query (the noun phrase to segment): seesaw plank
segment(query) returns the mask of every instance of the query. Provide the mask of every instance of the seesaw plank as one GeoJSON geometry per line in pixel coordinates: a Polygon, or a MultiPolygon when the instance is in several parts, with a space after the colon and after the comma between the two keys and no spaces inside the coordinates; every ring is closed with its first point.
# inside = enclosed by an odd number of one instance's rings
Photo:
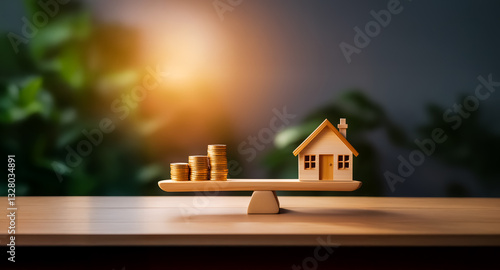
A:
{"type": "Polygon", "coordinates": [[[163,180],[158,182],[159,187],[163,190],[169,192],[182,192],[211,191],[353,191],[359,188],[361,185],[361,181],[300,181],[296,179],[230,179],[226,181],[181,181],[163,180]]]}

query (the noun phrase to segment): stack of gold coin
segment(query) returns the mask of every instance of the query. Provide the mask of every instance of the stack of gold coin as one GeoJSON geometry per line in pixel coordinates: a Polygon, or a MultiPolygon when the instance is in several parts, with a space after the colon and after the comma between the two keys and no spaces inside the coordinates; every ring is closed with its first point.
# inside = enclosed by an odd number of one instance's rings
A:
{"type": "Polygon", "coordinates": [[[208,161],[208,157],[205,155],[197,155],[193,156],[189,156],[189,166],[191,170],[190,179],[193,181],[199,181],[208,180],[209,166],[208,161]]]}
{"type": "Polygon", "coordinates": [[[189,179],[189,167],[188,163],[171,163],[170,165],[171,175],[171,179],[174,181],[188,181],[189,179]]]}
{"type": "Polygon", "coordinates": [[[208,154],[210,165],[210,180],[216,180],[222,181],[227,180],[228,169],[227,166],[226,145],[222,144],[214,144],[212,145],[208,145],[208,154]]]}

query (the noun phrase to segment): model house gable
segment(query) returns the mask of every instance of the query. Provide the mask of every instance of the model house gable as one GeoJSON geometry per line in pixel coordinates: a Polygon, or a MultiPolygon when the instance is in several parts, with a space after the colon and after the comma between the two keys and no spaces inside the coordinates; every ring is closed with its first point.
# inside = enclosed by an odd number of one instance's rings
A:
{"type": "Polygon", "coordinates": [[[312,153],[319,154],[344,153],[347,154],[351,154],[352,150],[348,147],[346,145],[331,129],[326,128],[319,132],[315,139],[313,140],[301,150],[300,154],[308,154],[312,153]]]}
{"type": "MultiPolygon", "coordinates": [[[[296,156],[307,146],[326,128],[330,129],[345,145],[345,146],[349,148],[355,156],[358,156],[358,153],[354,148],[347,140],[344,135],[341,134],[328,120],[329,119],[325,119],[300,145],[292,152],[296,156]]],[[[347,130],[347,126],[345,123],[346,128],[347,130]]],[[[344,117],[342,119],[345,121],[344,117]]]]}

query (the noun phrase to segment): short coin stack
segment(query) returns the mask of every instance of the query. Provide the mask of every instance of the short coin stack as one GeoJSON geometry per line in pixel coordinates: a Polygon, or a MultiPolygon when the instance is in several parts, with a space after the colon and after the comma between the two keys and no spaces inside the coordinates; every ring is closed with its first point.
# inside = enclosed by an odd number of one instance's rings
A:
{"type": "Polygon", "coordinates": [[[189,167],[188,163],[172,163],[170,164],[171,174],[171,179],[174,181],[188,181],[189,179],[189,167]]]}
{"type": "Polygon", "coordinates": [[[210,180],[223,181],[227,180],[228,169],[227,166],[226,145],[222,144],[214,144],[212,145],[208,145],[208,156],[210,164],[210,180]]]}
{"type": "Polygon", "coordinates": [[[190,176],[190,180],[195,181],[201,181],[208,180],[209,166],[208,161],[208,157],[205,155],[195,155],[193,156],[189,156],[189,165],[191,172],[190,176]]]}

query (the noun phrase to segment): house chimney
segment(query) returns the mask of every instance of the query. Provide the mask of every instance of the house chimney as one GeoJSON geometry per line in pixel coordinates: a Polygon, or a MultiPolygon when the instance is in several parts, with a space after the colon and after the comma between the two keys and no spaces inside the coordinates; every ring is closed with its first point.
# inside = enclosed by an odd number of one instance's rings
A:
{"type": "Polygon", "coordinates": [[[346,139],[346,134],[348,126],[346,123],[346,118],[340,118],[340,124],[337,125],[339,131],[346,139]]]}

